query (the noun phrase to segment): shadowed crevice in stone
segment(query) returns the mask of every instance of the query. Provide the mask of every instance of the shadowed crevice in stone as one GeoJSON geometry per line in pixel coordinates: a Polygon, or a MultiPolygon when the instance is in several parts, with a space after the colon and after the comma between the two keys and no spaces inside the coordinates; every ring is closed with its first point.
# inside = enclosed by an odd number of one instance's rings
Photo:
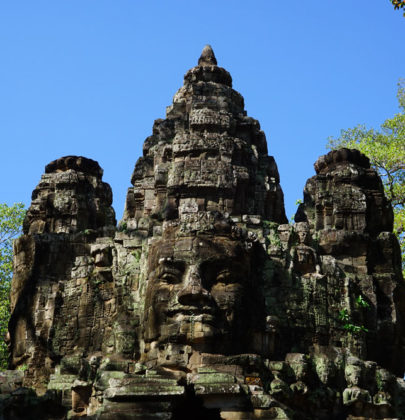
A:
{"type": "Polygon", "coordinates": [[[188,420],[192,418],[194,420],[221,420],[220,410],[217,408],[211,408],[211,409],[204,407],[204,402],[202,398],[196,397],[193,387],[189,386],[190,387],[186,387],[186,397],[174,408],[173,413],[171,420],[188,420]]]}

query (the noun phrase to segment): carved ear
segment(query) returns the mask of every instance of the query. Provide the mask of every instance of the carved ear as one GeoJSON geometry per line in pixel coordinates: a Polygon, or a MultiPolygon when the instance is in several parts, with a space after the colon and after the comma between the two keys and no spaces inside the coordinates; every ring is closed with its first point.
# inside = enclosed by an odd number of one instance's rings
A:
{"type": "Polygon", "coordinates": [[[150,306],[149,306],[145,312],[145,316],[143,324],[143,333],[144,339],[146,342],[150,342],[155,340],[158,338],[159,334],[159,323],[156,314],[152,305],[150,306]]]}
{"type": "Polygon", "coordinates": [[[222,217],[217,217],[214,223],[214,225],[215,233],[219,235],[230,235],[232,231],[232,226],[227,219],[226,219],[222,217]]]}
{"type": "Polygon", "coordinates": [[[178,209],[175,203],[171,201],[167,201],[162,211],[162,216],[164,220],[172,220],[178,218],[178,209]]]}

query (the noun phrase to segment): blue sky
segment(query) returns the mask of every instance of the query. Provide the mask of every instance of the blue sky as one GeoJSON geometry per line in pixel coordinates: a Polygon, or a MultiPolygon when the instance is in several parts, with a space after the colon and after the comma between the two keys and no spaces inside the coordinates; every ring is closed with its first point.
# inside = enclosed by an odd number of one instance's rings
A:
{"type": "Polygon", "coordinates": [[[313,162],[324,153],[328,136],[338,136],[341,129],[362,123],[374,128],[398,111],[396,92],[398,79],[405,76],[405,19],[400,12],[394,10],[389,0],[338,0],[276,1],[198,0],[68,0],[3,1],[0,7],[0,140],[1,144],[0,201],[11,204],[20,200],[29,206],[32,191],[38,182],[46,164],[59,157],[70,154],[81,155],[97,160],[104,169],[104,180],[112,186],[117,220],[121,219],[132,170],[141,153],[143,140],[150,135],[154,119],[165,117],[165,109],[182,83],[185,72],[195,65],[205,44],[212,44],[219,64],[231,73],[235,87],[244,97],[248,115],[258,119],[267,137],[269,153],[278,163],[288,218],[295,212],[295,201],[301,197],[306,180],[314,174],[313,162]]]}

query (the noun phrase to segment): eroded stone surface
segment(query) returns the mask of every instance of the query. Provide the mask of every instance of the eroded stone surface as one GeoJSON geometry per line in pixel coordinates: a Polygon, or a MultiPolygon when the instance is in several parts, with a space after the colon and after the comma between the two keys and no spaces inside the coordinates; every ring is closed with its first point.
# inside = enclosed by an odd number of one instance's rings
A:
{"type": "Polygon", "coordinates": [[[206,46],[196,66],[185,74],[184,83],[167,109],[166,119],[155,120],[152,134],[144,143],[143,156],[136,163],[127,197],[124,217],[116,229],[110,186],[101,181],[102,171],[97,162],[81,157],[67,156],[49,164],[36,190],[24,224],[24,235],[16,241],[10,329],[11,368],[24,368],[24,374],[9,371],[0,380],[0,401],[5,418],[25,419],[31,410],[44,410],[44,418],[143,419],[277,419],[405,418],[405,411],[404,352],[405,299],[398,244],[392,233],[392,210],[384,196],[382,183],[364,155],[344,148],[321,157],[315,164],[316,175],[307,182],[294,224],[287,224],[277,167],[273,158],[267,154],[267,142],[258,122],[246,115],[242,96],[232,88],[231,75],[218,65],[211,47],[206,46]]]}

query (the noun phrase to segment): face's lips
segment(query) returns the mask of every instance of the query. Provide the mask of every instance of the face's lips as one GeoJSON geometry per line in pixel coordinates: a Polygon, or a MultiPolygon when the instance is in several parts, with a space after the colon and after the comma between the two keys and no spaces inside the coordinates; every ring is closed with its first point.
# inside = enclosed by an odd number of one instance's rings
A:
{"type": "Polygon", "coordinates": [[[171,316],[179,313],[187,315],[213,314],[215,312],[214,309],[209,306],[198,307],[198,308],[194,306],[184,306],[182,307],[170,309],[167,310],[167,314],[171,316]]]}
{"type": "Polygon", "coordinates": [[[180,314],[188,316],[210,315],[214,315],[215,312],[213,308],[206,306],[204,307],[185,307],[167,310],[166,314],[170,317],[180,314]]]}

